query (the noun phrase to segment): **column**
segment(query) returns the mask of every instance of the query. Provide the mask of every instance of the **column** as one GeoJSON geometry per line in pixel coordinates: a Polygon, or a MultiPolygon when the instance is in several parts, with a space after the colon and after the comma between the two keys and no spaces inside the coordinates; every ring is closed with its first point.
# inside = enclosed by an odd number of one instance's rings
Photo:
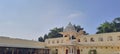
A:
{"type": "Polygon", "coordinates": [[[70,54],[72,54],[72,47],[70,47],[70,54]]]}
{"type": "Polygon", "coordinates": [[[65,52],[63,46],[62,48],[62,52],[61,50],[62,54],[66,53],[66,50],[65,52]]]}

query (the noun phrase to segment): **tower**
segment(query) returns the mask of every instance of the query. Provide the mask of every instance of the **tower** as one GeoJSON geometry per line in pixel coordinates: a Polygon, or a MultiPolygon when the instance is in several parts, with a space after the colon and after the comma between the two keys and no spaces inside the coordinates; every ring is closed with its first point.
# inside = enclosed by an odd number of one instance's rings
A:
{"type": "Polygon", "coordinates": [[[71,24],[71,21],[65,28],[63,31],[64,32],[60,32],[63,36],[64,37],[75,38],[75,37],[77,33],[77,31],[75,29],[74,25],[71,24]]]}

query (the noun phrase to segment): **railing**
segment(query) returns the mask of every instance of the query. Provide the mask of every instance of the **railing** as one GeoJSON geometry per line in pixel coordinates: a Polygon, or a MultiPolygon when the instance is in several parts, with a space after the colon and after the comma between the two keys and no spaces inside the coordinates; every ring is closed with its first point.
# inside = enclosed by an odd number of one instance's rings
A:
{"type": "Polygon", "coordinates": [[[107,42],[78,42],[79,45],[83,45],[87,46],[85,45],[92,46],[119,46],[120,44],[120,42],[112,42],[114,41],[110,42],[111,41],[107,42]]]}

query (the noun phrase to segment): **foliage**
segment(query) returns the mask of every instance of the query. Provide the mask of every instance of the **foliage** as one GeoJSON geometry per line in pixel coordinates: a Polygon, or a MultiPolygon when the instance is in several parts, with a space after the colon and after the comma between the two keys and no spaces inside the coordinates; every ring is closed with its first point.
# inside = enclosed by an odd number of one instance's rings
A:
{"type": "Polygon", "coordinates": [[[53,38],[62,37],[62,34],[58,33],[63,31],[63,27],[59,28],[55,27],[57,28],[55,28],[51,30],[50,31],[48,34],[48,38],[53,38]]]}
{"type": "Polygon", "coordinates": [[[40,38],[39,36],[38,41],[43,42],[44,42],[44,40],[41,36],[40,38]]]}
{"type": "MultiPolygon", "coordinates": [[[[58,33],[63,31],[63,27],[59,28],[56,27],[56,28],[51,29],[49,33],[47,34],[49,35],[45,34],[44,37],[45,38],[42,38],[44,42],[46,40],[44,39],[51,38],[55,38],[62,37],[62,34],[58,33]]],[[[40,41],[39,39],[38,41],[40,41]]]]}
{"type": "Polygon", "coordinates": [[[80,27],[82,26],[76,25],[74,25],[75,28],[78,33],[81,29],[82,30],[84,29],[80,27]]]}
{"type": "MultiPolygon", "coordinates": [[[[84,28],[83,28],[79,25],[74,25],[75,28],[78,33],[80,30],[84,30],[84,28]]],[[[87,31],[83,31],[85,35],[87,35],[89,34],[85,32],[87,31]]]]}
{"type": "Polygon", "coordinates": [[[96,34],[103,33],[116,32],[120,32],[120,17],[117,18],[116,18],[111,22],[107,22],[107,21],[100,25],[97,29],[99,31],[95,32],[98,33],[96,34]]]}

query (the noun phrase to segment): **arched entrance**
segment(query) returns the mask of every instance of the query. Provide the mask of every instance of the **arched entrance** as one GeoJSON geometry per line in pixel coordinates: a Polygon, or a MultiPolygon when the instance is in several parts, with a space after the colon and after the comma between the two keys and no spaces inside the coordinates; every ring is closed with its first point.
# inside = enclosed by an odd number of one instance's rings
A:
{"type": "Polygon", "coordinates": [[[66,48],[66,54],[68,54],[68,50],[66,48]]]}
{"type": "Polygon", "coordinates": [[[97,51],[95,50],[91,50],[90,49],[89,54],[97,54],[97,51]]]}
{"type": "Polygon", "coordinates": [[[77,54],[80,54],[80,50],[78,48],[77,50],[77,54]]]}
{"type": "Polygon", "coordinates": [[[58,49],[56,49],[56,54],[58,54],[58,49]]]}

